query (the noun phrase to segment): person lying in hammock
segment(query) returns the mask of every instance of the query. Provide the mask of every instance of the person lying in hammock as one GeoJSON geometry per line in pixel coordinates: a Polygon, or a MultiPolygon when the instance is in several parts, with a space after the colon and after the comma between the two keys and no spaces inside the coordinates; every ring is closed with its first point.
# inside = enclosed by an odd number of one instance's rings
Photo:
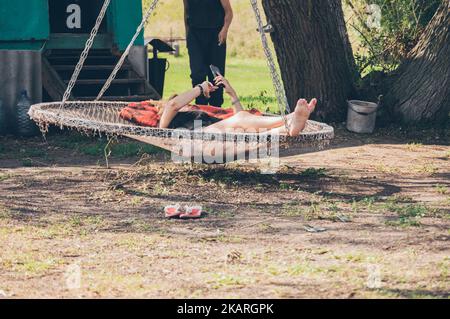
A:
{"type": "Polygon", "coordinates": [[[201,125],[203,132],[214,133],[231,132],[235,131],[242,132],[265,132],[283,134],[287,134],[291,136],[297,136],[304,130],[306,123],[317,104],[317,99],[312,99],[309,103],[304,99],[299,100],[293,113],[287,115],[287,129],[283,117],[279,116],[262,116],[262,113],[256,110],[245,111],[242,106],[235,91],[227,79],[220,75],[214,79],[215,85],[207,81],[184,93],[174,96],[167,101],[147,101],[139,103],[133,103],[121,110],[120,115],[123,119],[145,126],[174,129],[179,128],[196,129],[195,121],[200,121],[201,125]],[[202,94],[209,99],[210,94],[216,90],[222,85],[226,93],[231,97],[233,108],[229,109],[223,109],[210,106],[193,105],[189,104],[202,94]]]}

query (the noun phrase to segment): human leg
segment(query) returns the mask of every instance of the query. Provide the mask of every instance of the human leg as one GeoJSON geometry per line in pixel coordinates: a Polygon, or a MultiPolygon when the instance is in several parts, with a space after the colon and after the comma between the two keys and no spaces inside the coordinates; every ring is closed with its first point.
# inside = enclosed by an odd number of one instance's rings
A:
{"type": "MultiPolygon", "coordinates": [[[[190,28],[187,37],[187,45],[189,56],[190,65],[191,73],[192,86],[194,87],[199,84],[203,83],[206,80],[208,72],[205,53],[205,41],[204,36],[202,30],[190,28]]],[[[199,96],[196,100],[196,104],[204,105],[208,104],[208,99],[203,96],[199,96]]]]}
{"type": "Polygon", "coordinates": [[[272,129],[278,127],[284,123],[283,118],[279,116],[259,116],[251,114],[247,112],[243,111],[238,113],[231,117],[209,126],[204,129],[207,132],[215,132],[228,130],[232,129],[241,130],[245,131],[258,129],[259,130],[268,129],[272,129]]]}
{"type": "Polygon", "coordinates": [[[302,132],[306,125],[306,123],[317,104],[317,100],[315,98],[308,104],[306,100],[302,99],[298,101],[295,111],[287,116],[287,129],[286,127],[284,118],[280,116],[268,117],[252,115],[252,114],[245,112],[240,112],[230,118],[214,124],[205,128],[205,132],[223,132],[235,130],[251,131],[253,132],[270,131],[275,134],[288,134],[291,136],[297,136],[302,132]]]}
{"type": "MultiPolygon", "coordinates": [[[[210,43],[210,64],[214,65],[218,67],[222,75],[225,76],[226,66],[226,57],[227,47],[226,43],[222,44],[223,45],[218,45],[218,35],[221,30],[216,30],[212,29],[211,32],[212,37],[210,43]]],[[[216,91],[217,92],[212,93],[209,102],[209,104],[213,106],[222,107],[224,100],[223,95],[224,91],[222,87],[216,91]]],[[[213,83],[214,77],[212,73],[208,72],[209,81],[213,83]]]]}

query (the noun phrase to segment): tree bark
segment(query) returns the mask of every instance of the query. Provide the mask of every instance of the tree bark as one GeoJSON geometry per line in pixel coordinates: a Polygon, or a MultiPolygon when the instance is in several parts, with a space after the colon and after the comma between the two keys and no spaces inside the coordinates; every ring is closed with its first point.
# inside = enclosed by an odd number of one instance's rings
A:
{"type": "Polygon", "coordinates": [[[328,121],[342,121],[345,117],[347,108],[346,101],[354,90],[354,82],[357,77],[355,63],[345,23],[341,0],[263,0],[263,6],[267,17],[274,28],[272,36],[288,99],[291,109],[299,98],[311,98],[315,97],[319,99],[319,106],[315,114],[315,118],[328,121]]]}
{"type": "Polygon", "coordinates": [[[421,122],[431,122],[435,123],[448,121],[450,109],[450,1],[444,1],[426,28],[418,43],[409,54],[407,59],[398,69],[386,96],[385,103],[399,121],[409,124],[415,124],[421,122]]]}

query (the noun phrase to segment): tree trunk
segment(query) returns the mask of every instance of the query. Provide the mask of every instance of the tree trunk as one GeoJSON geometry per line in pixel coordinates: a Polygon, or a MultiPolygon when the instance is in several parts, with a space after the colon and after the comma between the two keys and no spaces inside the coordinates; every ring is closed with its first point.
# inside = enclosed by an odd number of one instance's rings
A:
{"type": "Polygon", "coordinates": [[[400,66],[385,99],[385,103],[399,120],[405,123],[412,124],[423,122],[441,122],[448,121],[450,109],[450,1],[444,1],[427,27],[415,47],[409,55],[407,60],[400,66]]]}
{"type": "Polygon", "coordinates": [[[266,15],[274,28],[272,35],[289,103],[293,107],[299,98],[318,98],[320,104],[314,116],[320,120],[335,121],[342,121],[345,117],[347,108],[346,101],[352,93],[354,88],[354,80],[358,77],[344,19],[341,0],[263,0],[263,4],[266,15]]]}

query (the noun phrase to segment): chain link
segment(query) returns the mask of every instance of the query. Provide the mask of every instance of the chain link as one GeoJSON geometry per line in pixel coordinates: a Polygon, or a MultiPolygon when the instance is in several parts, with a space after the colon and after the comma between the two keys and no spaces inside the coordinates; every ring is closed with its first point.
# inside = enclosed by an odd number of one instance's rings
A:
{"type": "Polygon", "coordinates": [[[88,56],[90,50],[94,42],[96,36],[103,20],[107,10],[110,4],[111,0],[105,0],[105,1],[98,16],[95,24],[91,32],[90,36],[85,45],[85,47],[81,54],[80,59],[77,64],[73,74],[65,92],[60,106],[61,110],[69,99],[72,91],[78,79],[80,73],[88,56]]]}
{"type": "Polygon", "coordinates": [[[128,46],[122,55],[116,66],[110,76],[97,96],[96,101],[100,100],[108,89],[116,77],[123,64],[136,40],[143,29],[147,21],[154,10],[159,1],[160,0],[153,0],[153,1],[142,20],[136,31],[136,32],[128,46]]]}
{"type": "Polygon", "coordinates": [[[250,0],[257,22],[258,26],[258,30],[260,34],[263,48],[265,53],[268,65],[273,83],[276,95],[281,116],[282,116],[285,123],[286,128],[289,129],[288,121],[286,116],[286,112],[291,112],[290,108],[284,87],[280,76],[277,70],[273,55],[269,45],[268,40],[263,27],[263,22],[259,8],[257,0],[250,0]]]}

